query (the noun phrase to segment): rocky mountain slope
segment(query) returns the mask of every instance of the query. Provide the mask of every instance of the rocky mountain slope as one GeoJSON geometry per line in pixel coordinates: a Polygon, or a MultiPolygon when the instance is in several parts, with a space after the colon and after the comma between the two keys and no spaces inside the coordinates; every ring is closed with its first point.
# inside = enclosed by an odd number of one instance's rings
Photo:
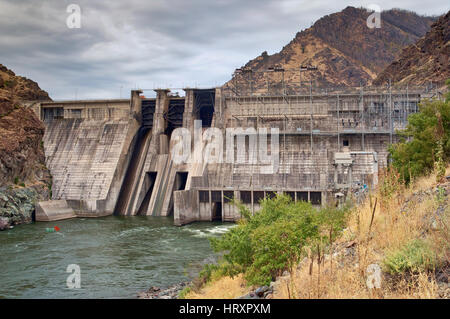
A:
{"type": "Polygon", "coordinates": [[[42,139],[44,132],[44,126],[31,108],[26,106],[31,101],[50,100],[48,94],[39,88],[38,84],[26,78],[18,76],[4,66],[0,64],[0,220],[0,229],[15,224],[31,220],[31,213],[34,208],[34,201],[38,199],[47,199],[50,191],[50,175],[45,166],[45,158],[43,150],[42,139]]]}
{"type": "Polygon", "coordinates": [[[286,88],[298,86],[300,82],[314,81],[315,86],[358,86],[362,84],[370,84],[383,69],[396,58],[404,47],[415,42],[427,32],[435,19],[431,17],[420,16],[412,12],[397,9],[381,12],[381,28],[371,29],[367,27],[367,19],[371,12],[361,8],[347,7],[343,11],[325,16],[317,21],[313,26],[298,33],[293,40],[278,53],[269,56],[266,51],[245,65],[243,70],[252,69],[252,73],[240,73],[225,85],[230,86],[237,84],[243,86],[251,86],[253,91],[263,90],[268,87],[273,90],[281,89],[283,75],[286,88]],[[274,67],[283,68],[286,72],[262,72],[274,67]],[[298,71],[302,67],[310,67],[310,70],[298,71]]]}
{"type": "Polygon", "coordinates": [[[430,31],[416,43],[404,48],[399,58],[388,66],[377,78],[374,82],[376,84],[381,84],[385,83],[391,79],[393,83],[407,84],[405,83],[420,85],[431,81],[436,82],[443,82],[450,77],[450,12],[440,17],[432,26],[430,31]]]}

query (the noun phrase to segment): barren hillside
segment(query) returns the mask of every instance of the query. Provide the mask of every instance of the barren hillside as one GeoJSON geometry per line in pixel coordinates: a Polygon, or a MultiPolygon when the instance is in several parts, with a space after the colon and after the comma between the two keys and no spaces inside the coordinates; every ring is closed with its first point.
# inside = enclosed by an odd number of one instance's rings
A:
{"type": "Polygon", "coordinates": [[[427,32],[435,18],[421,16],[409,11],[395,9],[381,12],[381,28],[368,29],[366,21],[371,13],[361,8],[347,7],[343,11],[325,16],[317,21],[313,26],[298,33],[293,40],[278,53],[269,56],[266,51],[243,66],[245,70],[251,69],[253,73],[242,73],[233,78],[227,85],[239,84],[247,87],[251,86],[254,91],[265,89],[280,90],[283,76],[286,89],[297,86],[302,82],[313,81],[315,85],[324,86],[358,86],[362,84],[370,84],[386,66],[397,58],[403,48],[408,45],[414,43],[427,32]],[[282,68],[286,72],[264,72],[271,68],[282,68]],[[300,72],[301,67],[308,67],[311,69],[300,72]]]}
{"type": "Polygon", "coordinates": [[[404,48],[399,58],[388,66],[377,78],[374,83],[377,84],[383,84],[391,79],[393,83],[408,84],[423,84],[430,81],[439,82],[443,82],[450,77],[450,10],[448,13],[439,18],[437,22],[433,24],[430,31],[416,43],[404,48]]]}

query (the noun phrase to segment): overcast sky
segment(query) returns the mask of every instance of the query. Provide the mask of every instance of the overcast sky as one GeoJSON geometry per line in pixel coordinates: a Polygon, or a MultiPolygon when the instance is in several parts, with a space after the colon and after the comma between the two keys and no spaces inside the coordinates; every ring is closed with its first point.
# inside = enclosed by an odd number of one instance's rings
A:
{"type": "Polygon", "coordinates": [[[20,75],[33,79],[55,99],[94,98],[110,98],[129,97],[129,91],[134,88],[151,89],[158,87],[209,87],[221,85],[230,78],[233,71],[266,50],[270,54],[277,52],[293,38],[297,32],[309,27],[316,20],[324,15],[339,11],[350,5],[360,7],[375,3],[385,10],[395,7],[411,10],[420,14],[441,15],[450,9],[449,2],[445,0],[357,1],[301,0],[119,0],[112,1],[100,0],[0,0],[0,62],[20,75]],[[81,7],[81,29],[69,29],[65,23],[70,14],[66,12],[67,6],[73,3],[81,7]]]}

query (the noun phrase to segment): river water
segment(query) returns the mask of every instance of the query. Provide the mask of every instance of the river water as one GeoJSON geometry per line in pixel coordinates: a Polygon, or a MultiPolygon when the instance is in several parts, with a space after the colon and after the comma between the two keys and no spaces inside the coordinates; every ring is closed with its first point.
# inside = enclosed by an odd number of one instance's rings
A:
{"type": "Polygon", "coordinates": [[[215,260],[207,237],[218,236],[227,231],[234,224],[208,223],[196,223],[181,227],[174,227],[172,218],[156,217],[119,217],[111,216],[97,219],[74,219],[55,222],[39,223],[18,226],[8,231],[0,232],[0,298],[136,298],[137,292],[146,290],[152,286],[164,287],[193,278],[201,268],[203,264],[215,260]],[[66,283],[67,277],[72,274],[65,271],[70,263],[80,266],[81,289],[69,289],[66,283]],[[45,229],[59,226],[60,232],[48,233],[45,229]]]}

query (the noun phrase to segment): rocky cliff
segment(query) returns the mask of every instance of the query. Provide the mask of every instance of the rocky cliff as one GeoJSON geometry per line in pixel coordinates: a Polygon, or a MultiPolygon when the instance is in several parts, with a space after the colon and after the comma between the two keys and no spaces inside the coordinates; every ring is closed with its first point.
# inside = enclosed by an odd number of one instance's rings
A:
{"type": "Polygon", "coordinates": [[[420,16],[412,12],[397,9],[381,12],[381,28],[370,29],[367,25],[367,19],[372,13],[362,8],[347,7],[343,11],[325,16],[317,21],[313,26],[298,33],[293,40],[278,53],[269,56],[266,51],[245,65],[244,70],[253,70],[251,74],[241,74],[234,77],[227,85],[239,84],[245,86],[252,85],[252,89],[256,91],[268,88],[272,89],[281,88],[282,76],[287,87],[294,85],[298,86],[301,81],[308,82],[312,80],[317,86],[358,86],[362,84],[370,84],[383,69],[396,58],[404,47],[415,42],[427,32],[435,19],[431,17],[420,16]],[[286,72],[262,72],[274,67],[282,68],[286,72]],[[310,70],[299,71],[301,66],[310,68],[310,70]]]}
{"type": "Polygon", "coordinates": [[[382,84],[388,82],[390,78],[393,83],[420,85],[431,81],[443,83],[446,79],[450,78],[450,12],[440,17],[432,26],[430,31],[422,38],[415,43],[403,49],[399,58],[388,66],[377,78],[374,82],[376,84],[382,84]]]}
{"type": "Polygon", "coordinates": [[[31,101],[50,100],[48,94],[39,88],[38,84],[26,78],[18,76],[4,66],[0,64],[0,200],[0,229],[12,225],[31,220],[31,215],[35,200],[48,199],[51,185],[51,177],[45,166],[45,158],[43,150],[42,139],[44,132],[44,125],[29,106],[31,101]]]}

